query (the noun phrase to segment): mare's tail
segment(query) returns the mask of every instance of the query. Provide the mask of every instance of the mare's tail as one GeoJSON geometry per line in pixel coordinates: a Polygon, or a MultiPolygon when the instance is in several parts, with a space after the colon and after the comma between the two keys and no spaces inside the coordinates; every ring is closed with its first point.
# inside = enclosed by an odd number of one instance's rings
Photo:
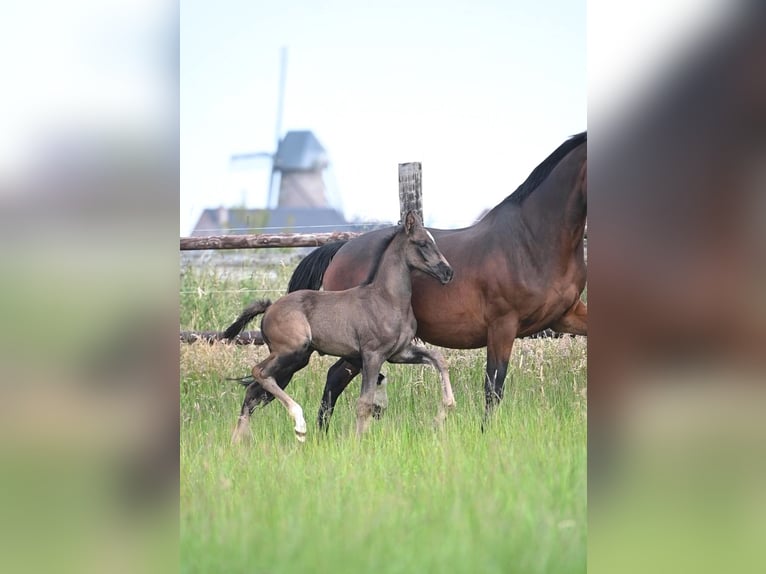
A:
{"type": "Polygon", "coordinates": [[[271,305],[271,301],[267,299],[257,301],[247,307],[233,323],[224,331],[223,338],[226,340],[232,340],[243,330],[245,326],[257,316],[265,312],[267,308],[271,305]]]}
{"type": "Polygon", "coordinates": [[[338,251],[347,241],[339,241],[326,244],[314,250],[301,260],[292,275],[288,287],[288,293],[302,289],[319,290],[322,286],[324,274],[334,256],[338,251]]]}

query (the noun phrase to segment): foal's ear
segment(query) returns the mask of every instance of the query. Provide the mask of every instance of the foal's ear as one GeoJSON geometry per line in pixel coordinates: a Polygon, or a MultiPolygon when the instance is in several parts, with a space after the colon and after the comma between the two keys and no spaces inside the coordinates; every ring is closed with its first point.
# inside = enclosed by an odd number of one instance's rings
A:
{"type": "Polygon", "coordinates": [[[422,224],[416,211],[408,211],[405,218],[405,231],[409,236],[414,229],[422,225],[422,224]]]}

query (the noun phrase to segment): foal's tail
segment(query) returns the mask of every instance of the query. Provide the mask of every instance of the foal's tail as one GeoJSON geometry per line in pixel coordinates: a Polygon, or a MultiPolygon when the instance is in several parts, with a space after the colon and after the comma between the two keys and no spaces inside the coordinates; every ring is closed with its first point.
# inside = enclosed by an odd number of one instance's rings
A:
{"type": "Polygon", "coordinates": [[[338,251],[348,241],[338,241],[336,242],[328,243],[314,250],[301,260],[292,275],[288,285],[288,293],[302,289],[318,290],[322,288],[323,277],[325,272],[334,256],[338,251]]]}
{"type": "Polygon", "coordinates": [[[223,336],[224,340],[232,340],[242,331],[247,324],[260,314],[264,313],[271,304],[270,300],[266,299],[257,301],[247,307],[233,323],[224,331],[223,336]]]}
{"type": "Polygon", "coordinates": [[[227,378],[227,380],[232,381],[238,382],[241,386],[247,387],[251,385],[255,380],[252,375],[248,375],[243,377],[237,378],[227,378]]]}

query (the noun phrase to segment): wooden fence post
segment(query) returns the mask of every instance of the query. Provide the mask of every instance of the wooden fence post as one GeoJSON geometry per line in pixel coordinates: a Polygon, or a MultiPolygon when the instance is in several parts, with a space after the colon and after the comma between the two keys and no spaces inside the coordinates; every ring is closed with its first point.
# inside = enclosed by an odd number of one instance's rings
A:
{"type": "Polygon", "coordinates": [[[412,162],[410,163],[400,163],[398,167],[400,210],[400,222],[403,222],[407,212],[411,210],[415,210],[423,222],[422,189],[422,167],[420,162],[412,162]]]}

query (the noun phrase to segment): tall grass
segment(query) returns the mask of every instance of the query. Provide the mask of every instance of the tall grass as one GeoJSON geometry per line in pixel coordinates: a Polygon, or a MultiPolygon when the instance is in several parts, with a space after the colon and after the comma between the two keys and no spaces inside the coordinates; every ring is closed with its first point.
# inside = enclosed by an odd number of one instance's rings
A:
{"type": "MultiPolygon", "coordinates": [[[[228,442],[243,398],[243,388],[225,377],[244,375],[267,352],[265,347],[234,347],[222,344],[181,346],[181,564],[184,572],[377,572],[583,572],[586,554],[586,480],[585,341],[578,339],[516,341],[505,397],[487,428],[482,433],[484,351],[446,351],[458,405],[442,430],[432,424],[440,399],[438,375],[426,366],[385,365],[389,383],[389,407],[382,420],[374,422],[362,441],[355,438],[355,401],[360,388],[357,380],[340,399],[327,434],[320,434],[313,424],[327,368],[335,359],[315,356],[308,367],[295,376],[287,390],[305,408],[310,432],[304,445],[294,439],[292,421],[278,402],[256,411],[251,422],[251,443],[233,448],[228,442]]],[[[255,294],[233,292],[216,303],[203,296],[182,298],[182,328],[206,329],[225,326],[255,294]]],[[[202,277],[207,291],[227,291],[243,284],[253,289],[253,278],[238,280],[186,273],[181,288],[193,292],[202,277]]],[[[277,272],[277,285],[287,283],[277,272]]]]}

